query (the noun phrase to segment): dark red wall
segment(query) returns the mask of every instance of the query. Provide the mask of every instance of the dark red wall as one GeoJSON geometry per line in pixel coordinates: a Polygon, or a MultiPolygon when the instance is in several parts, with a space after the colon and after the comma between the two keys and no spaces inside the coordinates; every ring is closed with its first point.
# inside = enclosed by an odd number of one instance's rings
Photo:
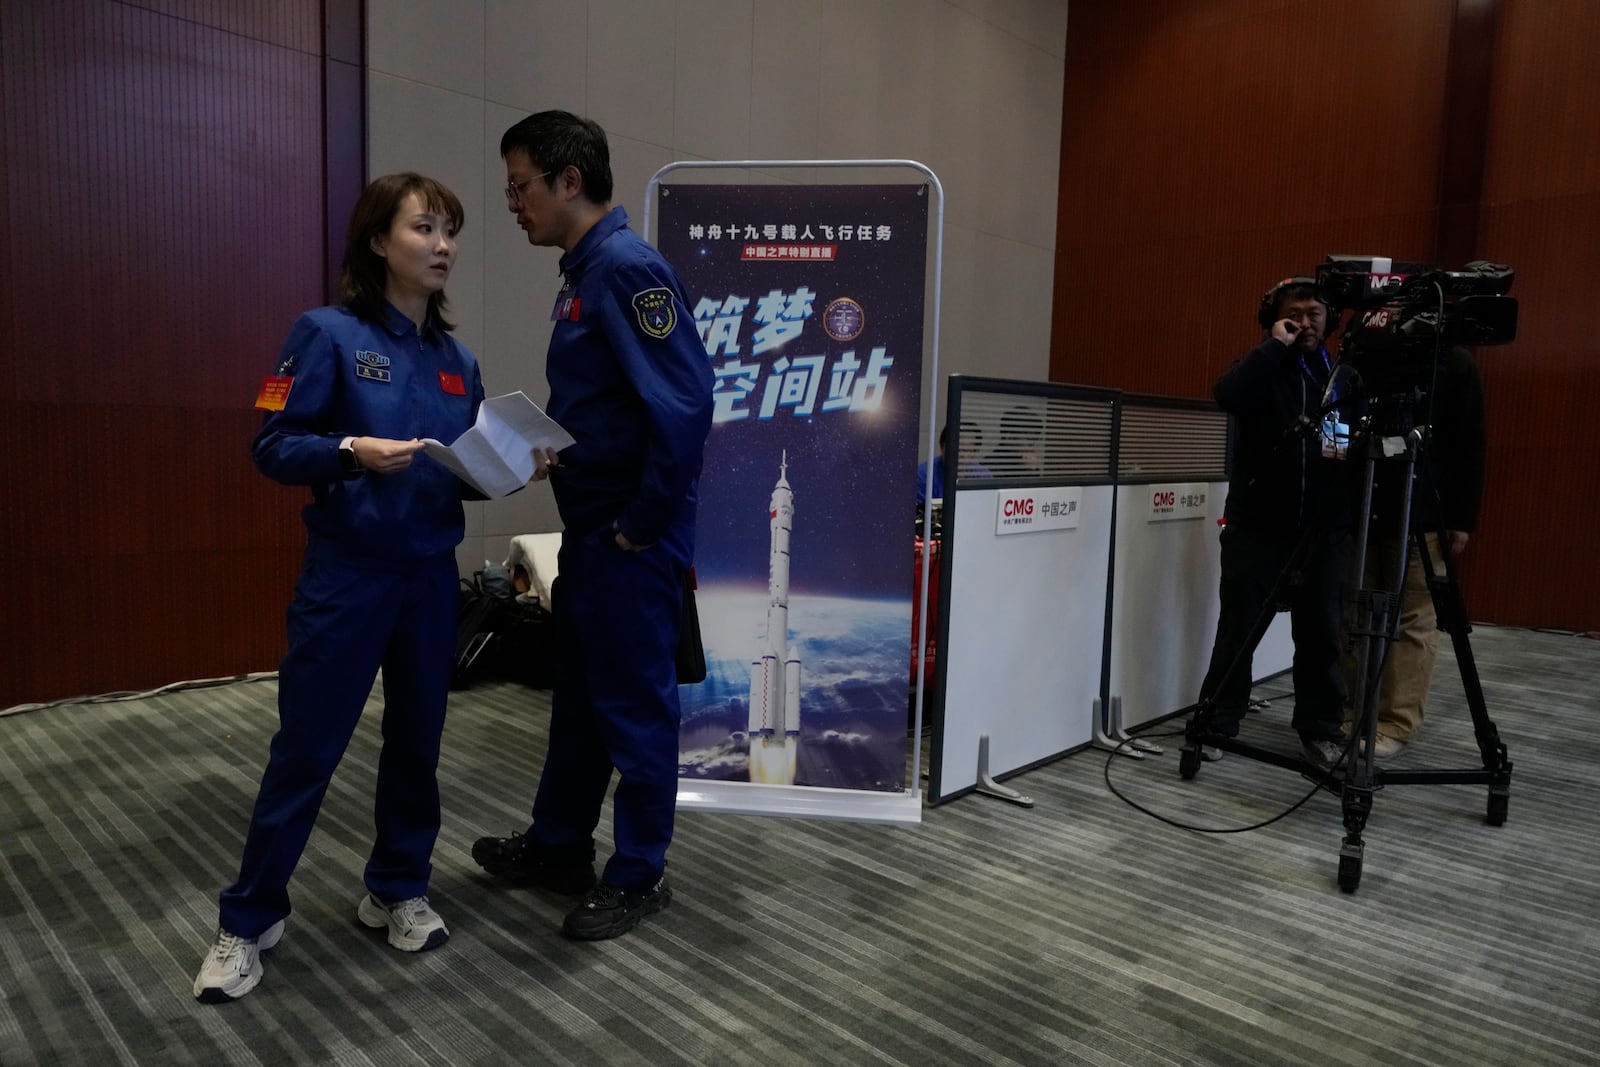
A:
{"type": "Polygon", "coordinates": [[[1287,273],[1308,273],[1328,253],[1370,253],[1456,265],[1475,257],[1511,263],[1523,323],[1516,344],[1478,350],[1488,409],[1491,454],[1482,523],[1463,567],[1463,584],[1474,619],[1587,630],[1600,629],[1600,584],[1590,546],[1600,521],[1600,453],[1587,432],[1600,401],[1600,333],[1588,327],[1600,283],[1600,72],[1589,53],[1600,36],[1600,6],[1583,0],[1134,0],[1072,4],[1067,41],[1051,367],[1053,380],[1204,397],[1216,375],[1259,338],[1252,316],[1262,290],[1287,273]]]}
{"type": "Polygon", "coordinates": [[[1600,332],[1593,323],[1600,304],[1600,67],[1595,63],[1600,34],[1600,5],[1583,0],[1519,0],[1500,4],[1477,254],[1516,266],[1521,319],[1517,344],[1478,352],[1489,407],[1490,441],[1483,537],[1463,580],[1476,617],[1507,622],[1600,631],[1600,568],[1594,563],[1600,528],[1600,451],[1595,430],[1600,414],[1600,332]]]}
{"type": "Polygon", "coordinates": [[[364,134],[358,76],[353,107],[346,74],[337,109],[325,109],[325,72],[350,68],[349,55],[328,55],[323,23],[360,26],[360,5],[314,0],[112,3],[93,0],[9,0],[0,9],[0,203],[7,237],[0,267],[0,330],[6,356],[0,375],[0,571],[5,633],[0,645],[0,705],[273,668],[284,644],[282,619],[303,539],[296,513],[300,494],[272,486],[249,464],[248,444],[260,419],[250,404],[295,314],[325,301],[330,174],[347,204],[351,170],[358,190],[364,134]],[[325,153],[328,129],[343,129],[342,148],[325,153]]]}

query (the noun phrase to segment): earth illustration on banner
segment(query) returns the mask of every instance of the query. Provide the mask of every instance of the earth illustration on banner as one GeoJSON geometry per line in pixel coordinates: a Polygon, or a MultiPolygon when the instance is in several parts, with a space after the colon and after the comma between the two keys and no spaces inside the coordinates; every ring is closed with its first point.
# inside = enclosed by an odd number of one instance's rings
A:
{"type": "MultiPolygon", "coordinates": [[[[796,596],[789,600],[790,645],[803,665],[794,783],[800,785],[899,791],[904,785],[907,748],[903,730],[884,730],[884,721],[903,722],[907,703],[909,601],[902,599],[855,599],[839,597],[796,596]]],[[[706,681],[683,690],[680,777],[738,781],[749,780],[750,744],[748,733],[752,659],[759,652],[761,625],[768,612],[766,589],[721,588],[704,584],[696,595],[708,657],[706,681]],[[736,659],[724,653],[745,649],[736,659]]]]}

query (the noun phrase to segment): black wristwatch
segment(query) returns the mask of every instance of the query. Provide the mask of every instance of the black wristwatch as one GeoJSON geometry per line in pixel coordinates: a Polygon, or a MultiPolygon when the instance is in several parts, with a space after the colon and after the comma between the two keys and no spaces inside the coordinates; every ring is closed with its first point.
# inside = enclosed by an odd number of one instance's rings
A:
{"type": "Polygon", "coordinates": [[[364,470],[352,447],[340,447],[339,452],[339,459],[342,470],[347,474],[352,475],[359,474],[364,470]]]}

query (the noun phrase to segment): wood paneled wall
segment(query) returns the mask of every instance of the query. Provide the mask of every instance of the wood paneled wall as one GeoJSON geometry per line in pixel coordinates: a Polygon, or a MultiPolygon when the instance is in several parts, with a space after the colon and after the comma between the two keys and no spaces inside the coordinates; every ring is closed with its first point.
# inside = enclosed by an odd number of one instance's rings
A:
{"type": "Polygon", "coordinates": [[[1600,6],[1581,0],[1136,0],[1073,4],[1068,31],[1051,364],[1052,380],[1206,397],[1216,376],[1260,337],[1252,318],[1261,293],[1281,276],[1309,272],[1328,253],[1373,253],[1454,265],[1478,257],[1515,266],[1522,319],[1518,342],[1477,352],[1485,384],[1491,455],[1481,526],[1462,569],[1470,614],[1488,622],[1600,630],[1600,570],[1592,562],[1593,529],[1600,527],[1600,452],[1584,433],[1600,400],[1600,333],[1587,326],[1600,284],[1600,73],[1588,53],[1600,34],[1600,6]]]}
{"type": "MultiPolygon", "coordinates": [[[[153,0],[147,4],[78,0],[8,0],[0,9],[0,204],[8,240],[0,261],[0,332],[7,358],[0,372],[0,601],[4,606],[4,639],[0,643],[0,705],[273,668],[283,648],[283,615],[304,540],[296,514],[303,494],[271,485],[253,469],[247,447],[260,421],[252,401],[296,313],[325,301],[328,180],[325,127],[342,128],[360,164],[364,128],[359,97],[330,114],[324,105],[325,21],[360,27],[360,5],[314,0],[153,0]]],[[[348,172],[350,148],[336,151],[348,172]]]]}
{"type": "Polygon", "coordinates": [[[1595,561],[1600,532],[1600,452],[1594,431],[1600,412],[1600,332],[1593,323],[1600,304],[1600,64],[1600,5],[1584,0],[1505,0],[1500,5],[1477,255],[1516,267],[1520,317],[1518,342],[1477,352],[1488,405],[1490,443],[1481,538],[1462,578],[1475,617],[1510,623],[1600,631],[1600,568],[1595,561]]]}

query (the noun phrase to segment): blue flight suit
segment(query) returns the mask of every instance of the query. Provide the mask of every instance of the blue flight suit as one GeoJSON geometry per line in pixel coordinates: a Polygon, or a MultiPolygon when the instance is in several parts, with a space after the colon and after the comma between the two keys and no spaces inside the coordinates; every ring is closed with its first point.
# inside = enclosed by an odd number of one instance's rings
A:
{"type": "Polygon", "coordinates": [[[550,746],[533,808],[529,839],[548,854],[587,859],[613,767],[621,774],[615,794],[614,852],[602,880],[625,891],[651,887],[661,876],[672,834],[677,791],[679,708],[675,661],[685,576],[693,556],[698,477],[712,414],[712,370],[676,273],[658,252],[628,228],[626,211],[617,206],[592,227],[559,264],[566,281],[552,311],[555,324],[547,357],[548,413],[575,437],[550,475],[564,530],[558,561],[559,594],[552,596],[560,652],[553,694],[550,746]],[[643,550],[628,553],[615,543],[616,530],[643,550]]]}
{"type": "MultiPolygon", "coordinates": [[[[918,465],[916,476],[916,504],[920,507],[925,505],[927,498],[927,486],[930,461],[924,461],[918,465]]],[[[942,499],[944,495],[943,490],[943,464],[942,457],[934,457],[932,477],[933,482],[932,499],[942,499]]]]}
{"type": "Polygon", "coordinates": [[[255,937],[290,912],[287,884],[306,844],[331,777],[344,754],[381,664],[385,699],[375,810],[376,838],[365,872],[365,885],[377,900],[392,903],[426,894],[440,813],[436,773],[453,657],[459,581],[454,551],[464,535],[463,495],[475,495],[457,477],[422,453],[400,474],[346,474],[338,456],[339,443],[348,435],[404,439],[430,437],[449,443],[473,424],[484,393],[477,363],[466,347],[432,325],[420,331],[401,311],[386,303],[382,322],[366,321],[342,306],[317,309],[299,317],[283,349],[278,372],[294,379],[283,409],[267,416],[251,450],[260,470],[278,482],[312,487],[313,500],[302,512],[309,535],[303,569],[287,614],[289,649],[280,666],[279,730],[274,737],[244,846],[239,879],[220,896],[220,926],[241,937],[255,937]]]}
{"type": "MultiPolygon", "coordinates": [[[[918,465],[916,476],[916,504],[920,507],[926,505],[929,461],[924,461],[918,465]]],[[[943,456],[936,456],[932,462],[933,486],[932,499],[943,499],[944,493],[943,456]]],[[[969,462],[963,466],[960,473],[962,478],[992,478],[993,476],[987,468],[976,462],[969,462]]]]}

